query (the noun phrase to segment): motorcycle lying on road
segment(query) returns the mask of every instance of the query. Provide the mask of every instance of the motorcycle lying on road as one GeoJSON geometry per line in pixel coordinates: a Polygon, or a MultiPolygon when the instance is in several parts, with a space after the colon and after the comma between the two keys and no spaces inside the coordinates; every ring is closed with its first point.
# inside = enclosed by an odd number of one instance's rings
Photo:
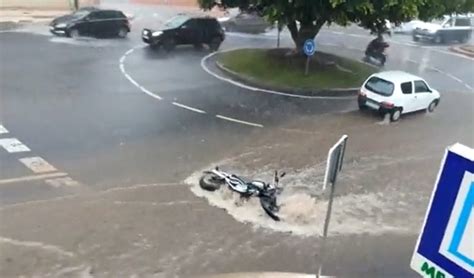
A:
{"type": "Polygon", "coordinates": [[[257,180],[247,180],[234,174],[230,174],[220,170],[218,167],[210,171],[205,171],[199,182],[201,188],[210,191],[214,191],[219,189],[224,183],[232,190],[240,194],[244,198],[257,197],[260,199],[260,203],[263,209],[273,220],[278,221],[281,219],[277,214],[279,207],[276,200],[277,196],[283,190],[278,186],[279,182],[279,179],[285,176],[284,172],[279,175],[277,171],[275,172],[273,184],[267,183],[257,180]]]}

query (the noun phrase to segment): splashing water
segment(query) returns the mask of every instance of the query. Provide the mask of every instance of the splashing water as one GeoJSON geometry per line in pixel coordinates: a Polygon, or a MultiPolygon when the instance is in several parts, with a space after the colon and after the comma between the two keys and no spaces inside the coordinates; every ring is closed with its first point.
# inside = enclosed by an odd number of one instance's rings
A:
{"type": "MultiPolygon", "coordinates": [[[[303,170],[296,174],[285,176],[285,187],[278,199],[280,210],[278,214],[282,219],[279,223],[268,217],[261,207],[258,198],[242,199],[239,194],[232,191],[224,185],[218,190],[211,192],[203,190],[198,184],[203,171],[196,172],[186,179],[185,183],[189,184],[193,193],[208,200],[211,205],[224,209],[239,222],[252,223],[255,227],[271,229],[275,231],[292,233],[301,236],[321,236],[328,203],[321,191],[316,190],[317,187],[313,184],[308,185],[307,181],[312,180],[321,172],[324,164],[311,171],[307,169],[303,170]]],[[[381,212],[389,213],[397,207],[392,207],[389,202],[385,200],[383,195],[374,193],[366,194],[351,194],[343,196],[337,196],[334,200],[330,226],[331,235],[344,234],[358,234],[365,233],[378,234],[386,232],[409,232],[409,228],[398,220],[383,218],[381,212]]],[[[258,177],[266,180],[273,175],[273,171],[259,172],[258,177]]]]}

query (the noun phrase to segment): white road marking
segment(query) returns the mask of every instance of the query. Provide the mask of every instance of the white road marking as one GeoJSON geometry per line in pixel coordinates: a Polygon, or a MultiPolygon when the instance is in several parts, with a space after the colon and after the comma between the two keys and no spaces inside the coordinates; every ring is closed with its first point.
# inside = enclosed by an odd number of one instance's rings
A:
{"type": "MultiPolygon", "coordinates": [[[[474,58],[460,54],[454,52],[436,48],[436,46],[429,47],[410,42],[402,42],[390,39],[389,42],[396,44],[401,45],[426,49],[429,49],[433,51],[447,55],[454,56],[465,59],[469,60],[474,61],[474,58]]],[[[350,36],[364,38],[372,38],[372,36],[367,35],[353,34],[346,34],[349,35],[350,36]]],[[[347,35],[343,32],[333,31],[321,31],[324,32],[328,32],[333,34],[342,35],[347,35]]]]}
{"type": "Polygon", "coordinates": [[[46,244],[42,242],[28,241],[23,241],[10,238],[2,237],[0,237],[0,243],[13,245],[18,246],[33,248],[38,248],[46,251],[51,252],[67,257],[75,257],[74,253],[65,250],[58,246],[46,244]]]}
{"type": "Polygon", "coordinates": [[[56,188],[61,187],[71,187],[80,186],[80,183],[67,176],[68,177],[64,177],[53,179],[49,179],[45,180],[45,183],[56,188]]]}
{"type": "Polygon", "coordinates": [[[25,157],[27,158],[22,158],[18,160],[21,162],[35,173],[41,173],[54,172],[58,170],[53,166],[40,157],[25,157]]]}
{"type": "Polygon", "coordinates": [[[160,96],[153,93],[149,91],[145,88],[141,86],[138,88],[144,93],[158,100],[162,100],[162,96],[161,98],[160,96]]]}
{"type": "MultiPolygon", "coordinates": [[[[466,59],[474,60],[473,58],[452,52],[440,49],[438,49],[433,46],[432,47],[424,46],[408,42],[401,42],[393,40],[389,40],[389,42],[396,44],[425,49],[428,49],[440,53],[455,56],[466,59]]],[[[437,68],[428,66],[427,68],[435,71],[439,73],[443,74],[452,79],[456,81],[464,86],[469,90],[474,90],[474,88],[459,78],[450,73],[445,72],[437,68]]],[[[368,36],[352,34],[347,34],[348,36],[357,37],[370,37],[368,36]]],[[[421,62],[411,59],[406,60],[411,63],[419,64],[421,62]]],[[[345,33],[340,32],[328,31],[331,33],[340,35],[345,33]]],[[[354,48],[342,46],[348,49],[354,49],[354,48]]]]}
{"type": "Polygon", "coordinates": [[[443,71],[439,69],[434,67],[430,67],[430,69],[434,71],[439,73],[443,73],[443,71]]]}
{"type": "Polygon", "coordinates": [[[0,125],[0,134],[4,134],[8,133],[8,130],[2,125],[0,125]]]}
{"type": "Polygon", "coordinates": [[[18,139],[14,138],[3,138],[5,139],[0,139],[0,146],[10,153],[25,152],[29,152],[30,150],[27,146],[20,142],[18,139]]]}
{"type": "Polygon", "coordinates": [[[25,176],[16,178],[4,179],[0,180],[0,185],[14,183],[25,182],[32,181],[41,180],[59,177],[63,177],[69,175],[66,173],[58,172],[60,173],[56,173],[37,175],[25,176]]]}
{"type": "Polygon", "coordinates": [[[237,123],[238,123],[255,127],[263,128],[264,126],[260,124],[244,121],[233,118],[228,117],[220,115],[216,115],[216,117],[224,120],[231,121],[237,123]]]}
{"type": "Polygon", "coordinates": [[[457,77],[450,73],[446,72],[434,67],[430,67],[428,68],[439,73],[443,74],[452,79],[456,81],[464,86],[469,90],[474,90],[474,88],[465,82],[461,79],[457,77]]]}
{"type": "Polygon", "coordinates": [[[367,36],[366,35],[352,34],[346,34],[349,36],[362,38],[366,38],[367,36]]]}
{"type": "Polygon", "coordinates": [[[255,87],[247,85],[231,79],[222,76],[211,71],[206,65],[206,61],[210,58],[218,53],[223,53],[235,50],[240,48],[234,48],[223,51],[215,52],[207,55],[201,59],[201,68],[211,75],[220,80],[248,90],[250,91],[266,93],[283,96],[296,98],[309,99],[320,99],[337,100],[341,100],[354,99],[355,96],[341,97],[319,96],[311,96],[291,94],[277,91],[260,88],[255,87]]]}
{"type": "Polygon", "coordinates": [[[125,56],[127,56],[132,53],[135,49],[136,48],[133,48],[129,49],[126,53],[125,51],[125,56]]]}
{"type": "Polygon", "coordinates": [[[140,47],[136,47],[132,48],[125,52],[122,56],[119,61],[119,67],[122,73],[129,81],[131,83],[141,91],[146,94],[158,100],[162,100],[162,97],[158,95],[153,93],[142,86],[136,81],[126,72],[125,67],[125,61],[128,55],[129,55],[134,52],[136,48],[141,48],[141,45],[140,47]]]}
{"type": "Polygon", "coordinates": [[[319,45],[328,46],[340,46],[338,44],[332,43],[319,43],[319,45]]]}
{"type": "Polygon", "coordinates": [[[206,114],[206,112],[202,110],[188,106],[175,102],[172,102],[172,104],[178,107],[182,108],[195,112],[203,114],[206,114]]]}

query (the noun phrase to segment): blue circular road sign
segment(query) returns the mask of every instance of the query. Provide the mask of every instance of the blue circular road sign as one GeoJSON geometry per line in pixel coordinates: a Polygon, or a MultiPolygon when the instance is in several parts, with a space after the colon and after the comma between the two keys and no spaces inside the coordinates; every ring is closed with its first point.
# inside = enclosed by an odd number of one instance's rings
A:
{"type": "Polygon", "coordinates": [[[303,49],[304,53],[308,56],[313,56],[316,50],[316,45],[314,40],[309,39],[304,42],[303,49]]]}

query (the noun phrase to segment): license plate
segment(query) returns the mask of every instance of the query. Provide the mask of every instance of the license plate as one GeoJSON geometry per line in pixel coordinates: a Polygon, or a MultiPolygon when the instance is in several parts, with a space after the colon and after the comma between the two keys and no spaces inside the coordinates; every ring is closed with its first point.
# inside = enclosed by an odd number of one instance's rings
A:
{"type": "Polygon", "coordinates": [[[380,107],[379,105],[373,102],[368,100],[366,103],[366,107],[367,106],[374,109],[378,110],[380,107]]]}

